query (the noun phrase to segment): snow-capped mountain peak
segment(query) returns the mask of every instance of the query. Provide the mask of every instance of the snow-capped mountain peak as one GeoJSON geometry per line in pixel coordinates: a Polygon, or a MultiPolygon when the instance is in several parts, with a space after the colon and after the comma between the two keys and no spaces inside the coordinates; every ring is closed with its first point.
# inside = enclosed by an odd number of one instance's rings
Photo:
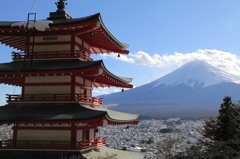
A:
{"type": "Polygon", "coordinates": [[[199,60],[195,60],[187,63],[182,66],[176,70],[158,79],[153,82],[155,84],[154,87],[156,87],[162,84],[166,85],[167,86],[175,86],[179,84],[183,83],[193,88],[197,86],[207,87],[208,86],[218,84],[224,82],[229,82],[236,83],[240,84],[240,78],[236,76],[226,72],[218,68],[211,65],[204,61],[199,60]]]}

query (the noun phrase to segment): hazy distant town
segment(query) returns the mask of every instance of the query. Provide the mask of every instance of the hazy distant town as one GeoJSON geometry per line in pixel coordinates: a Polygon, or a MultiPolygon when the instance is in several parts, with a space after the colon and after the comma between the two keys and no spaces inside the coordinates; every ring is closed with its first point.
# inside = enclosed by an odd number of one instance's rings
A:
{"type": "Polygon", "coordinates": [[[202,120],[194,120],[196,121],[188,120],[182,120],[179,118],[171,118],[167,120],[144,120],[140,121],[139,125],[133,126],[128,126],[116,125],[112,126],[110,125],[106,127],[99,127],[98,130],[97,136],[101,137],[108,136],[106,146],[113,148],[120,149],[128,151],[133,151],[146,152],[145,159],[155,159],[159,153],[157,149],[159,145],[161,145],[163,140],[169,139],[178,140],[178,142],[172,153],[177,153],[183,151],[187,147],[191,146],[193,144],[197,144],[198,142],[196,138],[201,136],[196,130],[196,128],[202,128],[202,120]]]}

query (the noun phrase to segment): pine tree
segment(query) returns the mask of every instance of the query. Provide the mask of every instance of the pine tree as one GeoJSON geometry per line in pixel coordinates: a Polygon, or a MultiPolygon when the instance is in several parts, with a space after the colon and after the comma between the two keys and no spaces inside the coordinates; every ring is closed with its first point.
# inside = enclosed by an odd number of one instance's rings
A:
{"type": "Polygon", "coordinates": [[[233,104],[231,101],[231,97],[225,97],[221,105],[219,110],[219,114],[215,120],[212,116],[208,119],[203,119],[204,125],[202,129],[196,129],[201,133],[203,137],[199,139],[201,146],[195,145],[191,147],[186,149],[186,151],[181,153],[177,154],[174,159],[240,159],[240,102],[237,104],[233,104]]]}
{"type": "Polygon", "coordinates": [[[225,97],[222,104],[221,104],[218,117],[214,120],[211,116],[209,119],[203,119],[204,124],[204,128],[202,129],[198,129],[199,132],[205,137],[212,140],[207,142],[202,139],[198,140],[206,147],[206,154],[208,158],[217,159],[224,159],[235,158],[240,155],[240,126],[239,128],[240,122],[240,109],[239,104],[237,105],[232,103],[231,101],[231,97],[225,97]]]}
{"type": "Polygon", "coordinates": [[[220,107],[218,117],[214,120],[212,116],[208,119],[203,119],[204,125],[202,129],[196,129],[201,133],[203,137],[198,140],[201,142],[201,146],[194,145],[186,150],[185,152],[181,153],[174,158],[179,159],[240,159],[240,103],[234,105],[231,101],[231,97],[225,97],[220,107]]]}
{"type": "Polygon", "coordinates": [[[234,137],[232,136],[236,133],[235,132],[231,124],[232,124],[231,119],[232,119],[232,115],[230,114],[234,113],[234,108],[232,104],[231,99],[230,97],[226,97],[222,100],[224,101],[220,108],[219,113],[219,117],[218,115],[217,120],[216,127],[217,125],[217,130],[215,134],[214,139],[218,141],[226,141],[234,137]]]}

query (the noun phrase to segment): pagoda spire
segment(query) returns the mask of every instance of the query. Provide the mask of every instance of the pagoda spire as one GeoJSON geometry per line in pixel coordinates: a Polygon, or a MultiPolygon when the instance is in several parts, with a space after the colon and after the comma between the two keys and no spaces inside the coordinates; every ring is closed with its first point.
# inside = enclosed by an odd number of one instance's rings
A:
{"type": "Polygon", "coordinates": [[[50,12],[50,17],[47,19],[72,19],[71,15],[66,12],[65,9],[68,3],[63,2],[67,0],[59,0],[59,2],[55,2],[56,5],[58,9],[57,8],[56,12],[50,12]]]}
{"type": "Polygon", "coordinates": [[[67,3],[63,2],[67,0],[59,0],[59,2],[55,2],[55,3],[57,6],[58,10],[56,11],[62,11],[66,8],[67,4],[67,3]]]}

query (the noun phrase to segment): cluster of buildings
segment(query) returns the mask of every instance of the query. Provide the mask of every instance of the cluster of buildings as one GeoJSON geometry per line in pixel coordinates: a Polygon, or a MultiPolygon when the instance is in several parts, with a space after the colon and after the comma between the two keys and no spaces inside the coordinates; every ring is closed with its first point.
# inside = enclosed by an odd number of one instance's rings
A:
{"type": "Polygon", "coordinates": [[[190,146],[193,144],[199,144],[196,138],[202,135],[197,132],[196,127],[201,129],[203,125],[201,120],[192,121],[190,120],[182,120],[178,118],[172,118],[167,120],[146,120],[140,121],[139,125],[135,126],[124,126],[120,125],[103,127],[99,128],[97,135],[98,137],[104,136],[108,136],[106,142],[106,146],[113,148],[118,149],[129,151],[133,151],[146,152],[145,159],[155,159],[159,153],[158,149],[161,145],[164,140],[164,143],[167,139],[172,140],[179,141],[175,145],[172,150],[173,154],[184,151],[185,148],[190,146]]]}
{"type": "Polygon", "coordinates": [[[0,141],[3,141],[11,139],[13,134],[12,127],[13,126],[3,125],[1,126],[0,127],[0,141]]]}

